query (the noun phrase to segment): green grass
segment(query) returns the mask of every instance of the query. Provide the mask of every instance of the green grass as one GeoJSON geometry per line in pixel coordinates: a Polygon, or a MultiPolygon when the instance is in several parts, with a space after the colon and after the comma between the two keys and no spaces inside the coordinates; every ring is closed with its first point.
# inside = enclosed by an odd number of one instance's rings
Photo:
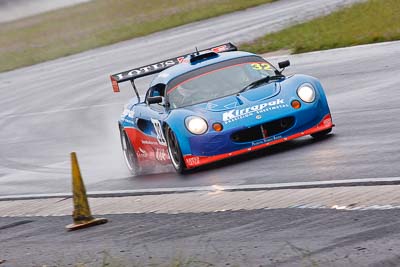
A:
{"type": "Polygon", "coordinates": [[[269,34],[252,42],[240,45],[241,50],[250,51],[256,53],[262,53],[274,51],[282,49],[289,49],[294,53],[298,53],[342,47],[396,40],[400,40],[400,0],[369,0],[368,2],[357,4],[323,17],[318,18],[308,22],[293,26],[275,33],[269,34]]]}
{"type": "Polygon", "coordinates": [[[90,2],[67,8],[8,23],[0,23],[0,72],[49,60],[73,54],[90,49],[115,43],[169,28],[239,10],[274,1],[273,0],[148,0],[95,0],[90,2]]]}

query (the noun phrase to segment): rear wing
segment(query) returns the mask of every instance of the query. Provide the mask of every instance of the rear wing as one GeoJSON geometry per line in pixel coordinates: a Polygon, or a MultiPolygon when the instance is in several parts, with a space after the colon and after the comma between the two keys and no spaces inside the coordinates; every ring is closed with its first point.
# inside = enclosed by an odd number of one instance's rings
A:
{"type": "MultiPolygon", "coordinates": [[[[111,75],[110,78],[112,83],[113,91],[118,92],[120,91],[119,87],[119,83],[127,81],[131,81],[131,82],[136,92],[136,89],[133,80],[142,77],[158,73],[170,67],[178,64],[183,63],[186,57],[193,54],[193,53],[182,55],[183,56],[176,57],[155,63],[137,68],[111,75]]],[[[198,53],[209,52],[222,53],[220,52],[236,51],[237,47],[231,43],[226,43],[221,45],[199,51],[195,52],[198,53]]]]}

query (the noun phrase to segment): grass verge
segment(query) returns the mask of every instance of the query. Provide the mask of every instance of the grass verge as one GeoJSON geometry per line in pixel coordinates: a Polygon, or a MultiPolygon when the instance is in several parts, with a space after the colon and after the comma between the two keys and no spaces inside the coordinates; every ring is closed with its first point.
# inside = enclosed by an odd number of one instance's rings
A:
{"type": "Polygon", "coordinates": [[[94,0],[87,3],[46,13],[32,17],[12,22],[0,24],[0,72],[9,70],[69,55],[90,49],[115,43],[169,28],[243,9],[274,1],[274,0],[159,0],[142,1],[122,0],[94,0]]]}
{"type": "Polygon", "coordinates": [[[294,53],[298,53],[342,47],[396,40],[400,39],[400,0],[369,0],[369,1],[352,6],[323,17],[318,18],[308,22],[297,25],[291,27],[275,33],[269,34],[252,42],[240,45],[241,50],[250,51],[256,53],[262,53],[274,51],[282,49],[289,49],[294,53]]]}

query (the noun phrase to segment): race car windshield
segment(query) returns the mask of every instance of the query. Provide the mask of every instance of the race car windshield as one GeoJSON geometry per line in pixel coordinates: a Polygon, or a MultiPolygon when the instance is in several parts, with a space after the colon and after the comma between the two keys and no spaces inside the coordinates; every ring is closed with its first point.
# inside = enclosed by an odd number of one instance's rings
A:
{"type": "Polygon", "coordinates": [[[176,78],[170,82],[167,88],[167,95],[169,104],[172,109],[183,107],[209,101],[215,99],[238,93],[246,86],[266,77],[272,77],[276,75],[274,67],[260,57],[252,56],[222,62],[212,65],[187,73],[176,78]]]}

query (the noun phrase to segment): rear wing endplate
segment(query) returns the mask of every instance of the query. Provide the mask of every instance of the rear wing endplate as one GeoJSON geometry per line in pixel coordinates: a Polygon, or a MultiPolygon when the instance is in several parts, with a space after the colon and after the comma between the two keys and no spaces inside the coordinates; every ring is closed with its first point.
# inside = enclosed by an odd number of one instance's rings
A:
{"type": "MultiPolygon", "coordinates": [[[[158,73],[170,67],[178,64],[183,63],[186,57],[194,53],[183,55],[148,65],[126,71],[119,73],[111,75],[110,78],[112,83],[113,91],[118,92],[120,91],[119,87],[119,83],[127,81],[131,81],[132,85],[134,86],[133,80],[142,77],[158,73]]],[[[237,47],[231,43],[226,43],[221,45],[206,49],[196,52],[197,53],[210,52],[210,51],[218,53],[232,51],[236,51],[237,47]]]]}

